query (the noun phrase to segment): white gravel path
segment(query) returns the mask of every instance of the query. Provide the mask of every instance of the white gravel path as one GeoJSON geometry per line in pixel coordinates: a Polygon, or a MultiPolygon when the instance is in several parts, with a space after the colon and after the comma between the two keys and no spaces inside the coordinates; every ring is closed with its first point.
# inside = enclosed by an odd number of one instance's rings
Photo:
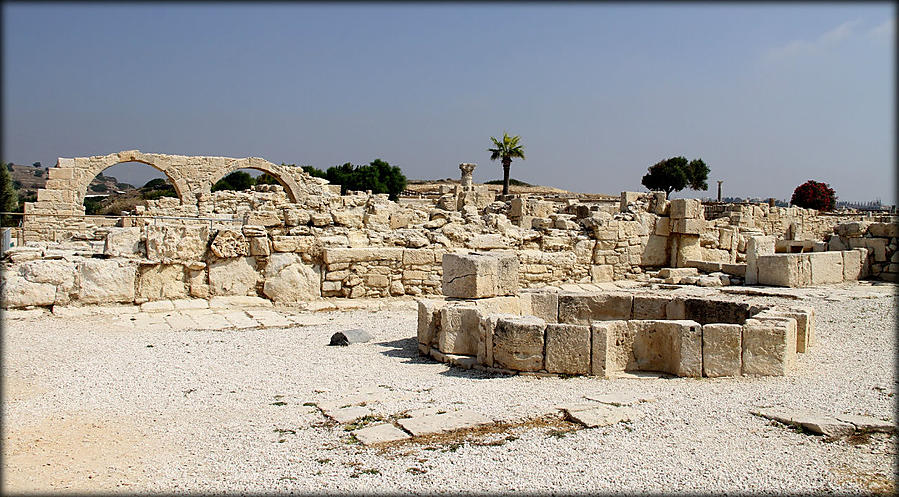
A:
{"type": "MultiPolygon", "coordinates": [[[[800,357],[798,368],[787,377],[700,379],[627,379],[503,377],[454,368],[418,356],[415,339],[416,315],[413,301],[400,302],[398,310],[329,312],[308,315],[311,325],[268,329],[156,331],[128,328],[126,316],[63,318],[46,315],[4,320],[3,375],[7,386],[3,404],[4,440],[25,452],[20,431],[80,416],[99,428],[133,427],[147,443],[139,463],[129,464],[110,488],[132,492],[458,493],[463,492],[581,493],[618,492],[704,493],[863,492],[895,489],[896,436],[876,435],[868,439],[830,442],[777,425],[748,413],[753,407],[784,406],[873,416],[894,421],[895,397],[896,304],[893,286],[858,285],[806,292],[804,300],[728,295],[721,297],[758,303],[813,305],[817,313],[818,346],[800,357]],[[507,442],[495,445],[407,444],[384,451],[355,444],[341,427],[328,426],[320,411],[303,403],[337,399],[363,389],[382,390],[385,401],[369,405],[376,414],[389,415],[416,408],[473,409],[496,420],[513,421],[551,413],[558,404],[582,401],[585,393],[634,392],[656,400],[635,406],[641,417],[630,423],[553,435],[541,427],[520,427],[507,442]],[[370,343],[339,347],[326,347],[332,332],[362,326],[376,338],[370,343]]],[[[273,309],[303,321],[295,310],[273,309]]],[[[5,473],[18,460],[5,457],[5,473]]]]}

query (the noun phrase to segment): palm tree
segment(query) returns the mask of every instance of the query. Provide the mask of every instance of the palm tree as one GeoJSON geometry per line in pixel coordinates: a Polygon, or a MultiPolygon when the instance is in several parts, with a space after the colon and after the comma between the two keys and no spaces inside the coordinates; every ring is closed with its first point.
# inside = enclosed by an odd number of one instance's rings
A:
{"type": "Polygon", "coordinates": [[[496,147],[487,149],[491,154],[490,160],[496,160],[501,158],[504,172],[503,183],[503,196],[508,195],[510,175],[510,166],[513,158],[517,158],[526,159],[523,150],[523,146],[519,144],[520,136],[514,136],[510,137],[505,131],[501,142],[494,137],[490,137],[496,147]]]}

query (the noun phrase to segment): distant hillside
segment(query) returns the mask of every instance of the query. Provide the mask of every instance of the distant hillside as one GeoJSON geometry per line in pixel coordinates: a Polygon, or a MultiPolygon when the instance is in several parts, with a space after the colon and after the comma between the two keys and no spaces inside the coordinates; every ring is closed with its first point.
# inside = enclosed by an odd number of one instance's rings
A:
{"type": "MultiPolygon", "coordinates": [[[[12,164],[8,166],[14,186],[18,193],[20,203],[36,201],[37,191],[45,186],[49,176],[48,168],[12,164]]],[[[111,176],[104,176],[102,173],[93,179],[88,188],[87,195],[96,194],[105,194],[119,192],[128,192],[136,189],[133,185],[118,182],[116,178],[111,176]]]]}

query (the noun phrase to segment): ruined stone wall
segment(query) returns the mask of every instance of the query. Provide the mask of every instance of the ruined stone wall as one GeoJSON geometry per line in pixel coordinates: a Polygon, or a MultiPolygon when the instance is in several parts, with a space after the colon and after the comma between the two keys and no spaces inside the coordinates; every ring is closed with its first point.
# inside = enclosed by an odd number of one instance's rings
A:
{"type": "MultiPolygon", "coordinates": [[[[525,196],[498,201],[474,187],[446,192],[433,203],[395,203],[382,196],[356,192],[341,196],[337,187],[296,175],[294,185],[258,185],[244,192],[208,192],[215,175],[230,168],[258,164],[255,160],[208,158],[208,162],[184,159],[198,170],[182,188],[200,191],[194,203],[168,197],[151,201],[133,217],[124,217],[118,227],[76,227],[85,242],[29,242],[11,252],[5,262],[4,295],[15,293],[4,305],[51,305],[70,302],[143,301],[235,295],[263,297],[278,302],[302,302],[323,296],[350,298],[440,294],[441,257],[446,252],[505,251],[516,255],[522,287],[648,278],[646,271],[654,268],[695,266],[697,262],[742,264],[750,237],[787,229],[789,236],[830,233],[841,218],[796,208],[784,209],[742,205],[728,215],[706,221],[700,201],[693,199],[666,200],[661,193],[622,192],[617,208],[569,199],[559,203],[525,196]],[[60,259],[68,262],[66,270],[75,275],[73,283],[50,275],[60,259]]],[[[153,161],[167,171],[180,160],[134,152],[74,161],[84,167],[75,184],[103,165],[124,160],[153,161]]],[[[896,237],[886,237],[882,249],[870,250],[883,274],[893,273],[896,237]]],[[[845,241],[878,246],[878,241],[845,241]]]]}

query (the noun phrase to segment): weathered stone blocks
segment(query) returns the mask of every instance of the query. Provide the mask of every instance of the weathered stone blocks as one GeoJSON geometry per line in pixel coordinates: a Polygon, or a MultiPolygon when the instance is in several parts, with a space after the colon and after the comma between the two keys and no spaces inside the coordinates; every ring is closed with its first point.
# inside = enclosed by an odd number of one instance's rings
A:
{"type": "Polygon", "coordinates": [[[708,377],[739,376],[742,372],[742,334],[743,326],[738,324],[707,324],[702,326],[702,354],[703,374],[708,377]]]}
{"type": "Polygon", "coordinates": [[[673,219],[702,219],[702,205],[700,199],[674,199],[669,201],[669,216],[673,219]]]}
{"type": "Polygon", "coordinates": [[[187,298],[188,291],[184,266],[180,264],[172,264],[170,265],[160,265],[144,266],[140,268],[139,290],[138,294],[141,298],[149,300],[165,300],[187,298]]]}
{"type": "Polygon", "coordinates": [[[256,287],[258,276],[256,269],[256,260],[252,257],[237,257],[222,260],[209,264],[209,287],[212,295],[256,295],[256,287]]]}
{"type": "Polygon", "coordinates": [[[321,279],[320,270],[303,262],[301,257],[296,254],[288,253],[277,253],[269,257],[264,273],[263,293],[274,302],[294,302],[307,301],[321,296],[321,279]]]}
{"type": "Polygon", "coordinates": [[[796,355],[796,323],[794,319],[787,318],[782,320],[764,319],[750,319],[743,325],[742,346],[742,370],[744,374],[767,375],[783,376],[795,365],[796,355]]]}
{"type": "Polygon", "coordinates": [[[631,318],[631,314],[633,299],[631,295],[620,293],[560,293],[559,298],[559,323],[588,325],[595,320],[625,320],[631,318]]]}
{"type": "Polygon", "coordinates": [[[493,354],[494,364],[499,367],[520,371],[539,371],[543,366],[544,336],[546,325],[544,320],[531,316],[512,318],[502,318],[497,320],[496,326],[493,337],[493,354]]]}
{"type": "Polygon", "coordinates": [[[623,347],[629,335],[628,321],[619,320],[617,321],[595,321],[591,323],[591,374],[596,376],[607,377],[615,372],[623,371],[630,361],[630,343],[623,347]]]}
{"type": "Polygon", "coordinates": [[[532,291],[528,292],[522,292],[519,296],[521,314],[537,316],[548,323],[554,323],[558,322],[558,309],[559,305],[558,292],[542,291],[532,291]]]}
{"type": "Polygon", "coordinates": [[[632,351],[634,362],[629,368],[644,371],[654,371],[667,372],[683,377],[699,377],[702,373],[702,328],[698,322],[686,320],[633,320],[628,322],[629,331],[633,336],[632,351]]]}
{"type": "Polygon", "coordinates": [[[116,260],[87,259],[78,265],[78,298],[83,303],[130,302],[134,300],[135,292],[136,267],[132,264],[122,263],[116,260]]]}
{"type": "Polygon", "coordinates": [[[577,374],[589,374],[591,369],[591,329],[589,325],[553,324],[546,325],[545,370],[550,373],[577,374]]]}
{"type": "Polygon", "coordinates": [[[518,260],[514,255],[508,254],[497,255],[480,253],[456,254],[443,254],[443,294],[449,297],[462,298],[480,298],[515,294],[518,289],[518,260]]]}

